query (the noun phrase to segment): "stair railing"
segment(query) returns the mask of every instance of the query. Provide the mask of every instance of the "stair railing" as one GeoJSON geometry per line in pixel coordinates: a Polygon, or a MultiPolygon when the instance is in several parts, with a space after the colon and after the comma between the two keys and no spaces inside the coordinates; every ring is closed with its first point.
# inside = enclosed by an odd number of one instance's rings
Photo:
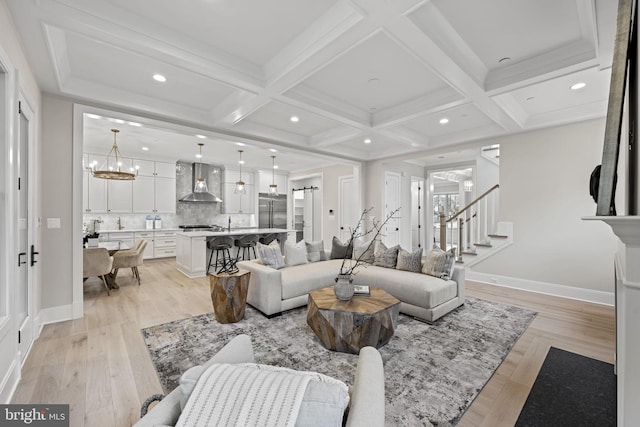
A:
{"type": "Polygon", "coordinates": [[[475,254],[477,246],[490,246],[490,235],[496,233],[497,221],[497,211],[499,200],[499,184],[496,184],[478,197],[454,215],[448,218],[441,212],[440,217],[440,247],[444,249],[454,248],[457,255],[456,262],[462,263],[464,254],[475,254]],[[457,237],[453,234],[457,229],[457,237]]]}

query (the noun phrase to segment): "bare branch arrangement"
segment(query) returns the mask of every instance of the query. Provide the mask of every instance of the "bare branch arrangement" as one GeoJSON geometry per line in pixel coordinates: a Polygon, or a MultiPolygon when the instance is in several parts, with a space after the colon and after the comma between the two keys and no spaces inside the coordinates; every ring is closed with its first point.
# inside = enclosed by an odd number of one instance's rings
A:
{"type": "Polygon", "coordinates": [[[373,206],[363,211],[355,227],[350,229],[350,238],[347,244],[347,249],[346,253],[353,253],[353,247],[356,239],[365,237],[370,235],[374,235],[366,250],[362,252],[353,263],[351,258],[344,257],[342,262],[339,275],[345,275],[349,276],[355,274],[355,269],[364,262],[363,259],[364,255],[368,252],[378,239],[379,236],[385,236],[382,232],[385,225],[399,212],[400,208],[398,208],[389,213],[382,222],[376,219],[373,220],[372,228],[363,231],[359,231],[365,227],[363,226],[366,216],[373,210],[373,206]]]}

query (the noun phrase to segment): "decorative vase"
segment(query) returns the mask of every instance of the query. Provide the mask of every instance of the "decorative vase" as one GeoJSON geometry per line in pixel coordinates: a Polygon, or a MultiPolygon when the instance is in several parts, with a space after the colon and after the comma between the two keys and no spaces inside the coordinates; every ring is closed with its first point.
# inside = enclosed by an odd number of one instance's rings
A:
{"type": "Polygon", "coordinates": [[[334,292],[336,296],[339,300],[345,301],[349,301],[353,297],[354,293],[353,279],[351,275],[343,275],[339,274],[336,279],[335,278],[336,283],[334,287],[334,292]]]}

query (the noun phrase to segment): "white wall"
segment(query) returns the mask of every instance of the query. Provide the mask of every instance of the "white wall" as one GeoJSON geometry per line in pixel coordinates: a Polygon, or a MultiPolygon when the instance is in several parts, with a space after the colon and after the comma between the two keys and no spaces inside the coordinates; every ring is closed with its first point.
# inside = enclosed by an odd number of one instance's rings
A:
{"type": "Polygon", "coordinates": [[[73,127],[73,103],[69,100],[45,95],[42,99],[43,104],[42,125],[42,158],[48,160],[42,164],[43,181],[41,194],[43,218],[60,218],[61,229],[43,229],[41,255],[42,268],[45,273],[46,283],[42,291],[43,308],[62,307],[70,306],[73,302],[72,279],[72,220],[73,216],[72,195],[73,162],[72,155],[73,127]]]}
{"type": "Polygon", "coordinates": [[[478,149],[478,155],[476,156],[475,179],[474,192],[478,196],[490,188],[499,183],[499,179],[500,167],[495,163],[487,159],[481,155],[481,149],[478,149]]]}
{"type": "MultiPolygon", "coordinates": [[[[594,167],[601,162],[605,119],[601,119],[493,139],[488,142],[501,144],[500,167],[500,220],[514,223],[514,245],[473,267],[473,271],[592,290],[613,292],[613,255],[616,251],[616,240],[607,225],[592,221],[583,221],[580,217],[594,215],[596,206],[589,194],[589,177],[594,167]]],[[[624,188],[618,186],[618,196],[624,192],[624,188]]]]}

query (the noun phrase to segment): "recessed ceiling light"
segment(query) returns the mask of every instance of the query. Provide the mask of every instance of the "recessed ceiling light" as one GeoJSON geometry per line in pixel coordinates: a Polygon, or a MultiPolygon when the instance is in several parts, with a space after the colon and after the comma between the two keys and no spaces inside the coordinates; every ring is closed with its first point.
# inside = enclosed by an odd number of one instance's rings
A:
{"type": "Polygon", "coordinates": [[[166,77],[160,74],[154,74],[153,77],[153,79],[159,82],[166,82],[166,77]]]}
{"type": "Polygon", "coordinates": [[[203,135],[199,134],[196,134],[195,137],[201,139],[207,139],[207,137],[203,135]]]}
{"type": "Polygon", "coordinates": [[[149,151],[149,148],[145,146],[144,145],[141,149],[144,151],[149,151]]]}
{"type": "Polygon", "coordinates": [[[142,125],[142,124],[134,122],[129,122],[127,123],[131,126],[137,127],[141,127],[142,125]]]}
{"type": "Polygon", "coordinates": [[[89,114],[91,113],[87,114],[86,113],[86,117],[93,119],[100,119],[103,117],[95,114],[89,114]]]}
{"type": "Polygon", "coordinates": [[[273,165],[273,169],[277,169],[280,167],[277,165],[273,165]]]}
{"type": "Polygon", "coordinates": [[[272,148],[268,150],[271,152],[275,152],[273,153],[277,152],[279,152],[277,151],[279,150],[272,148]]]}
{"type": "Polygon", "coordinates": [[[299,117],[295,116],[292,116],[290,119],[290,121],[295,123],[298,122],[299,122],[299,117]]]}
{"type": "Polygon", "coordinates": [[[236,145],[239,146],[244,147],[246,144],[239,142],[237,142],[236,145]]]}
{"type": "Polygon", "coordinates": [[[449,119],[447,118],[443,118],[439,120],[439,122],[441,125],[445,125],[445,124],[449,123],[449,119]]]}
{"type": "Polygon", "coordinates": [[[509,57],[504,57],[500,59],[499,59],[498,63],[502,63],[510,61],[512,59],[509,57]]]}
{"type": "Polygon", "coordinates": [[[586,85],[587,84],[583,82],[580,82],[573,84],[571,87],[572,90],[578,90],[584,88],[586,85]]]}
{"type": "Polygon", "coordinates": [[[368,138],[364,140],[365,145],[366,144],[370,144],[372,141],[372,140],[368,138]]]}

